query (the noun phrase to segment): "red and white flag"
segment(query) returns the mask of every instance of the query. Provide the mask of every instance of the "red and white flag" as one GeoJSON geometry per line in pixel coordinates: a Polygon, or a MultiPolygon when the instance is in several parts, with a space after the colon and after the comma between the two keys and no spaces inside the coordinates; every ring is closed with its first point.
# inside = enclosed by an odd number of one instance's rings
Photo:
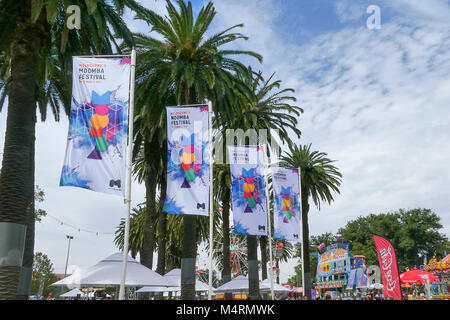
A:
{"type": "Polygon", "coordinates": [[[402,297],[400,285],[400,281],[395,253],[395,251],[392,245],[389,241],[384,238],[377,235],[373,235],[375,243],[380,266],[383,285],[383,296],[392,298],[395,300],[402,300],[402,297]]]}

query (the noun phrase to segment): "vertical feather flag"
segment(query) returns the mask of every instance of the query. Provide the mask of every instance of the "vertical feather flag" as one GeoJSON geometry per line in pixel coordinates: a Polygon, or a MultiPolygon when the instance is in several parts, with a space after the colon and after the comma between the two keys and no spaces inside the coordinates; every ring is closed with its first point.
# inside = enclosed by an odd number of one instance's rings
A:
{"type": "Polygon", "coordinates": [[[263,149],[259,147],[239,147],[229,146],[228,150],[230,157],[231,185],[232,193],[232,208],[234,224],[234,233],[238,234],[253,235],[267,235],[267,208],[265,191],[264,172],[264,164],[263,149]]]}
{"type": "Polygon", "coordinates": [[[209,157],[210,147],[208,133],[209,126],[208,111],[208,105],[200,106],[167,107],[168,162],[167,171],[167,191],[163,211],[170,214],[177,214],[200,215],[207,216],[209,211],[209,187],[210,183],[209,170],[209,157]]]}
{"type": "Polygon", "coordinates": [[[388,240],[384,238],[374,234],[373,236],[375,243],[376,248],[379,261],[383,285],[383,297],[390,297],[396,300],[402,300],[402,297],[400,285],[400,279],[399,275],[394,247],[392,245],[388,240]]]}
{"type": "Polygon", "coordinates": [[[65,159],[60,180],[60,186],[70,186],[83,188],[99,192],[123,196],[125,192],[126,158],[128,131],[128,114],[131,62],[130,58],[95,58],[73,57],[73,81],[69,128],[65,159]]]}

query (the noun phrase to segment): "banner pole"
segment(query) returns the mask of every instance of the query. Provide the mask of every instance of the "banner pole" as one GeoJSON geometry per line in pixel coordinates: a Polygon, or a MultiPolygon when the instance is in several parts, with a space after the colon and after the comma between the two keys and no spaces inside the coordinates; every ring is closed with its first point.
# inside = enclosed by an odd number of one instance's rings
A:
{"type": "Polygon", "coordinates": [[[304,287],[305,289],[305,282],[304,275],[305,277],[304,266],[304,260],[303,233],[303,225],[302,212],[303,208],[302,203],[302,199],[301,178],[301,170],[302,169],[298,168],[298,175],[299,195],[300,213],[301,225],[300,223],[301,245],[301,255],[302,275],[302,295],[305,296],[304,287]]]}
{"type": "Polygon", "coordinates": [[[125,224],[124,240],[123,255],[122,268],[122,272],[119,295],[119,300],[124,300],[125,292],[125,283],[126,275],[129,240],[130,219],[131,201],[131,177],[132,161],[133,139],[134,109],[134,101],[135,79],[136,56],[136,52],[133,47],[131,54],[131,63],[130,86],[129,116],[128,121],[128,140],[127,161],[126,188],[126,195],[124,200],[126,205],[125,224]]]}
{"type": "Polygon", "coordinates": [[[264,159],[265,175],[265,189],[267,209],[268,227],[269,250],[270,266],[271,266],[270,271],[270,277],[271,295],[271,299],[274,300],[274,291],[273,276],[274,278],[273,269],[273,256],[272,249],[273,251],[272,238],[271,224],[270,213],[269,188],[268,181],[269,168],[267,159],[266,150],[267,149],[268,151],[268,147],[266,142],[263,148],[264,159]]]}
{"type": "Polygon", "coordinates": [[[212,284],[213,262],[213,214],[214,216],[213,207],[213,158],[212,135],[212,102],[208,100],[208,106],[209,126],[208,131],[210,151],[209,152],[209,166],[210,164],[209,173],[210,177],[209,204],[209,260],[209,277],[208,284],[209,288],[208,293],[208,300],[212,300],[212,284]]]}

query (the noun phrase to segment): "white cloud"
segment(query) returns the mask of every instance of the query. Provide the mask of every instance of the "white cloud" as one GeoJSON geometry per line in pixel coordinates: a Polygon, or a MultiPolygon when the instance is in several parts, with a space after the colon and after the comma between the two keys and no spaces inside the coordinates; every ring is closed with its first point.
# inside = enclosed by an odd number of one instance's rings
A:
{"type": "Polygon", "coordinates": [[[366,8],[362,5],[351,2],[340,1],[335,4],[336,12],[340,22],[344,22],[355,21],[361,18],[366,12],[366,8]]]}
{"type": "Polygon", "coordinates": [[[385,0],[383,6],[392,7],[396,9],[408,18],[412,23],[414,19],[421,19],[430,20],[434,22],[434,23],[439,22],[448,24],[448,18],[450,15],[450,3],[446,0],[429,0],[425,1],[421,0],[399,0],[395,1],[385,0]]]}

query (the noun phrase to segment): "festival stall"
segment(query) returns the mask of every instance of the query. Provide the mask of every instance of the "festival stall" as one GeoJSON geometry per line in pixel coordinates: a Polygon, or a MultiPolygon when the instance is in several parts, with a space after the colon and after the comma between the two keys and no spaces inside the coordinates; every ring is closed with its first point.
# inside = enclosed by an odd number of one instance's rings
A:
{"type": "Polygon", "coordinates": [[[364,256],[358,256],[350,257],[349,250],[349,244],[341,242],[325,247],[324,243],[318,246],[319,253],[318,258],[316,278],[316,289],[321,296],[328,293],[333,297],[344,297],[353,295],[357,291],[366,290],[368,285],[367,269],[364,260],[364,256]]]}

